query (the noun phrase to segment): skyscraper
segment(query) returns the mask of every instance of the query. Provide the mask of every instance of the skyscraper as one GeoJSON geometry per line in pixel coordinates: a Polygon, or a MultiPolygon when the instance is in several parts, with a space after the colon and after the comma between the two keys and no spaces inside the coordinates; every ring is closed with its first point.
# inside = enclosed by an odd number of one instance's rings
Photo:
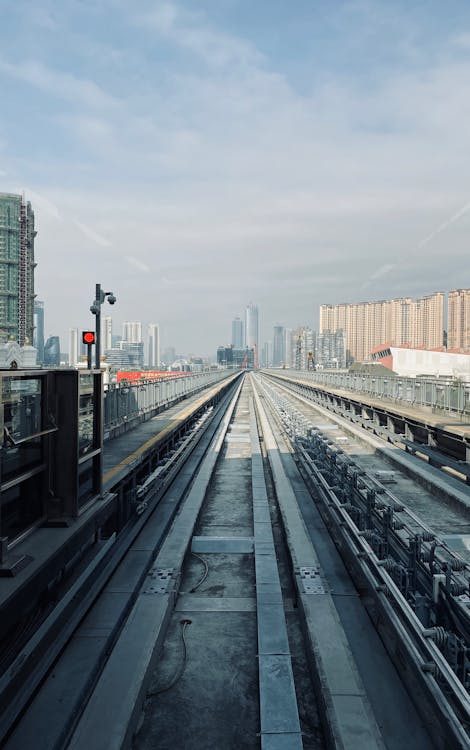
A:
{"type": "Polygon", "coordinates": [[[15,340],[22,346],[27,342],[32,343],[34,336],[34,240],[36,233],[34,229],[34,213],[29,202],[19,195],[0,193],[0,341],[15,340]]]}
{"type": "Polygon", "coordinates": [[[69,348],[68,352],[69,356],[69,367],[76,367],[78,363],[79,359],[79,345],[78,328],[69,328],[69,348]]]}
{"type": "Polygon", "coordinates": [[[148,329],[148,363],[149,367],[158,368],[160,365],[160,349],[159,326],[156,324],[149,324],[148,329]]]}
{"type": "Polygon", "coordinates": [[[126,341],[130,343],[138,343],[142,342],[142,323],[139,321],[126,321],[123,325],[123,341],[126,341]]]}
{"type": "Polygon", "coordinates": [[[101,351],[104,352],[107,350],[112,348],[112,316],[106,316],[101,318],[101,351]]]}
{"type": "Polygon", "coordinates": [[[232,345],[234,349],[244,349],[244,328],[243,321],[237,316],[232,322],[232,345]]]}
{"type": "Polygon", "coordinates": [[[286,358],[285,345],[285,330],[283,326],[275,325],[273,333],[273,346],[272,363],[273,367],[278,367],[285,363],[286,358]]]}
{"type": "Polygon", "coordinates": [[[34,300],[34,324],[33,345],[37,350],[37,359],[38,363],[43,363],[44,359],[44,301],[34,300]]]}
{"type": "Polygon", "coordinates": [[[245,315],[245,343],[246,347],[254,349],[254,356],[255,368],[258,367],[259,339],[259,314],[257,305],[250,303],[246,306],[245,315]]]}

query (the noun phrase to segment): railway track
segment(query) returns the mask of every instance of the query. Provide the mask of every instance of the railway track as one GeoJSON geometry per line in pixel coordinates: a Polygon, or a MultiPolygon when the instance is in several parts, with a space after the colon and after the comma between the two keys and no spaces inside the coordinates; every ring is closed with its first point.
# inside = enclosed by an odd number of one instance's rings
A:
{"type": "MultiPolygon", "coordinates": [[[[286,383],[266,377],[265,382],[282,398],[288,399],[294,406],[292,417],[301,430],[306,420],[310,422],[326,435],[331,445],[335,445],[378,482],[382,482],[400,498],[400,502],[417,515],[417,530],[424,519],[429,530],[445,537],[470,534],[470,492],[459,480],[435,467],[424,466],[420,459],[405,455],[401,449],[374,435],[335,413],[331,412],[300,392],[294,383],[292,388],[286,383]]],[[[470,561],[470,550],[460,544],[457,551],[470,561]]]]}
{"type": "MultiPolygon", "coordinates": [[[[440,716],[434,727],[435,737],[444,747],[452,734],[452,741],[469,746],[470,706],[469,694],[470,682],[469,641],[470,631],[470,565],[461,557],[403,502],[396,491],[392,491],[362,466],[353,450],[348,453],[327,434],[331,424],[319,424],[319,412],[303,397],[265,378],[263,384],[264,390],[289,438],[302,473],[311,489],[326,523],[350,568],[357,585],[365,588],[370,599],[366,606],[411,694],[418,691],[418,704],[427,705],[430,717],[440,716]],[[430,681],[422,678],[422,671],[433,675],[430,681]],[[397,649],[406,651],[406,657],[397,657],[397,649]],[[303,408],[299,410],[296,405],[300,401],[303,408]]],[[[449,525],[448,511],[444,509],[442,521],[449,525]]],[[[391,472],[380,471],[375,473],[389,478],[391,472]]]]}
{"type": "MultiPolygon", "coordinates": [[[[307,419],[284,398],[266,380],[250,374],[224,403],[186,462],[181,461],[162,492],[163,475],[157,471],[139,486],[142,528],[85,613],[4,743],[6,750],[42,750],[124,748],[281,748],[385,748],[389,750],[468,747],[465,694],[432,634],[425,636],[415,622],[416,615],[366,536],[342,536],[344,530],[361,532],[341,502],[336,518],[325,512],[335,492],[331,466],[317,467],[318,457],[328,463],[332,446],[311,430],[307,419]],[[393,594],[397,599],[393,622],[385,619],[393,594]],[[396,655],[407,660],[397,672],[396,655]],[[347,569],[353,570],[359,588],[355,587],[347,569]],[[152,504],[152,494],[159,494],[159,504],[152,504]],[[440,679],[445,671],[445,691],[440,679]]],[[[439,582],[450,585],[464,579],[467,569],[460,566],[439,582]]],[[[437,567],[456,558],[435,548],[431,564],[437,567]]],[[[364,489],[363,472],[355,488],[360,496],[370,497],[364,489]]],[[[426,577],[420,568],[415,579],[421,588],[426,587],[426,577]]],[[[382,498],[377,479],[375,493],[382,498]]]]}

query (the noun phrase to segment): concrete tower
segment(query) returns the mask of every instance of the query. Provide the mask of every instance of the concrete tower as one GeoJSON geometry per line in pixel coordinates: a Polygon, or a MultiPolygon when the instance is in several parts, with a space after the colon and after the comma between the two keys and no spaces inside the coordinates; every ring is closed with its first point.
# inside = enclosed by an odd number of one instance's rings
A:
{"type": "Polygon", "coordinates": [[[78,328],[70,328],[69,331],[69,367],[76,367],[78,363],[79,359],[79,339],[78,328]]]}
{"type": "Polygon", "coordinates": [[[126,321],[123,325],[123,341],[131,343],[138,343],[142,342],[142,323],[139,321],[126,321]]]}
{"type": "Polygon", "coordinates": [[[103,353],[107,350],[112,348],[112,316],[106,316],[101,318],[101,350],[103,353]]]}
{"type": "Polygon", "coordinates": [[[232,344],[233,348],[239,350],[244,348],[244,325],[242,320],[238,316],[232,320],[232,344]]]}
{"type": "Polygon", "coordinates": [[[246,306],[245,315],[245,344],[249,349],[254,348],[255,352],[254,359],[256,368],[258,365],[259,341],[259,313],[257,305],[250,303],[246,306]]]}
{"type": "Polygon", "coordinates": [[[151,368],[158,368],[160,365],[160,345],[159,326],[156,324],[149,324],[148,329],[148,366],[151,368]]]}
{"type": "Polygon", "coordinates": [[[34,300],[34,326],[33,345],[37,351],[37,359],[38,363],[43,363],[44,359],[44,301],[34,300]]]}

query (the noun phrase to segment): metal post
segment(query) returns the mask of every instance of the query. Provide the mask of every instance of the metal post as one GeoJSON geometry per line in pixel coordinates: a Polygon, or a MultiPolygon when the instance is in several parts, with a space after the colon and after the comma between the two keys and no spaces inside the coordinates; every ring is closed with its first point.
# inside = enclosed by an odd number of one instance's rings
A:
{"type": "Polygon", "coordinates": [[[95,368],[100,371],[100,361],[101,349],[100,345],[101,329],[101,306],[102,302],[101,295],[101,285],[96,283],[96,295],[95,297],[97,309],[96,314],[96,322],[95,345],[95,368]]]}
{"type": "Polygon", "coordinates": [[[92,344],[87,344],[87,369],[90,370],[92,369],[92,344]]]}

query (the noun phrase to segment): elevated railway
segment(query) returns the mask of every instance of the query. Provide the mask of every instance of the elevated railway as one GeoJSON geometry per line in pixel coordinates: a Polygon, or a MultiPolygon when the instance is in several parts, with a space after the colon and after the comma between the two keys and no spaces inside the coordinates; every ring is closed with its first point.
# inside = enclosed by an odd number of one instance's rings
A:
{"type": "MultiPolygon", "coordinates": [[[[342,430],[337,413],[330,417],[292,383],[265,375],[236,373],[139,423],[137,427],[104,443],[100,494],[68,525],[43,525],[13,547],[16,555],[31,558],[13,577],[0,579],[0,608],[11,620],[22,610],[23,620],[4,631],[0,682],[2,747],[13,749],[120,748],[333,748],[470,748],[470,595],[470,563],[450,540],[457,528],[460,543],[470,531],[470,521],[461,501],[468,492],[464,482],[439,471],[447,496],[457,497],[455,505],[439,502],[435,492],[424,493],[418,472],[394,470],[350,432],[342,430]],[[41,592],[25,607],[34,582],[41,592]]],[[[413,455],[407,460],[423,466],[413,455]]]]}

